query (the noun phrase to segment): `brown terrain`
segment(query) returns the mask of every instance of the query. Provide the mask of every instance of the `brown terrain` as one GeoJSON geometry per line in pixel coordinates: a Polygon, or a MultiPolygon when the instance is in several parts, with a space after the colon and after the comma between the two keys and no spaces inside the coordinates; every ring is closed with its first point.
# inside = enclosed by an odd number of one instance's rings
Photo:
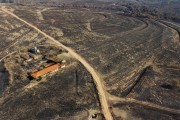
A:
{"type": "Polygon", "coordinates": [[[1,64],[0,71],[0,119],[5,120],[35,119],[40,120],[62,120],[66,119],[71,120],[88,120],[92,119],[99,120],[141,120],[157,120],[161,119],[174,120],[180,119],[180,40],[179,36],[180,28],[179,24],[163,20],[123,16],[110,11],[95,10],[82,8],[77,9],[69,8],[21,6],[13,6],[1,6],[0,13],[0,41],[0,60],[1,64]],[[35,46],[40,50],[41,55],[51,57],[60,54],[61,50],[66,51],[64,59],[67,59],[67,64],[65,68],[49,74],[39,80],[30,80],[28,76],[30,70],[36,68],[44,60],[37,58],[29,62],[32,56],[28,50],[35,46]]]}

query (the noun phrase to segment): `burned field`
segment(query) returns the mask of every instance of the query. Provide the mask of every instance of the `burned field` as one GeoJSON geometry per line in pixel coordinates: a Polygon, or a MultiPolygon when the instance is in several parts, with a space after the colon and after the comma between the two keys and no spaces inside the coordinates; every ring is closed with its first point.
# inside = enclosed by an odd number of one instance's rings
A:
{"type": "Polygon", "coordinates": [[[178,109],[179,107],[179,83],[180,71],[179,69],[162,67],[158,66],[160,67],[151,67],[147,68],[144,72],[144,73],[143,77],[142,75],[139,81],[134,88],[129,91],[128,97],[133,98],[140,100],[152,102],[157,104],[169,107],[178,109]],[[151,83],[150,85],[148,84],[151,83]],[[170,96],[172,97],[169,97],[170,96]]]}
{"type": "Polygon", "coordinates": [[[114,118],[118,120],[121,119],[128,119],[132,120],[130,119],[138,120],[140,118],[144,120],[150,120],[157,119],[162,118],[160,119],[165,119],[169,120],[174,119],[176,120],[179,119],[179,116],[172,113],[166,112],[159,110],[157,112],[157,109],[152,108],[131,103],[120,103],[118,104],[114,104],[113,107],[112,111],[113,111],[114,116],[117,116],[114,118]]]}
{"type": "Polygon", "coordinates": [[[10,89],[14,89],[14,91],[10,93],[6,93],[8,96],[3,99],[4,103],[0,108],[1,112],[1,119],[9,119],[10,116],[16,119],[41,119],[39,120],[50,119],[88,119],[89,115],[91,112],[96,112],[100,111],[98,98],[97,98],[95,89],[93,85],[92,79],[81,65],[77,64],[72,67],[67,67],[69,68],[62,71],[58,71],[55,75],[44,77],[36,86],[32,86],[39,81],[32,81],[31,83],[27,82],[20,81],[14,85],[10,85],[10,89]]]}
{"type": "Polygon", "coordinates": [[[55,46],[46,46],[38,46],[39,51],[40,49],[40,54],[33,54],[27,50],[21,51],[4,59],[4,68],[1,73],[4,78],[9,79],[4,81],[4,83],[1,83],[1,94],[1,105],[0,109],[1,113],[1,119],[9,119],[13,116],[14,119],[42,119],[40,120],[49,119],[88,119],[91,114],[97,113],[99,114],[98,119],[102,119],[102,115],[100,114],[99,102],[97,94],[92,78],[83,66],[68,55],[68,53],[62,53],[61,54],[62,50],[55,46]],[[40,77],[32,76],[34,70],[42,71],[49,68],[40,68],[44,66],[56,65],[56,63],[49,59],[56,55],[61,56],[63,55],[63,59],[66,59],[66,67],[61,67],[58,71],[56,70],[45,76],[40,77]]]}
{"type": "MultiPolygon", "coordinates": [[[[175,119],[180,119],[180,80],[180,51],[179,26],[161,21],[139,18],[135,18],[118,15],[112,12],[95,11],[88,9],[75,9],[47,8],[41,7],[37,8],[27,7],[21,7],[12,7],[15,14],[32,24],[65,45],[74,49],[79,54],[87,60],[104,80],[105,88],[113,117],[118,120],[121,119],[175,119]]],[[[2,119],[8,119],[8,114],[18,119],[24,119],[28,118],[37,119],[87,119],[91,111],[101,112],[98,97],[98,93],[95,88],[92,78],[83,66],[73,59],[68,63],[68,67],[63,70],[57,71],[57,73],[47,76],[40,81],[30,82],[27,74],[30,64],[22,65],[27,53],[27,49],[36,46],[43,52],[41,54],[51,57],[58,54],[60,48],[55,44],[42,36],[26,25],[21,24],[21,22],[14,20],[12,22],[10,16],[3,16],[5,13],[1,13],[3,23],[6,19],[6,23],[0,26],[6,25],[9,30],[2,30],[1,34],[6,41],[2,45],[1,55],[3,59],[2,63],[4,67],[0,69],[1,73],[0,75],[9,76],[9,84],[6,76],[1,86],[8,86],[0,89],[3,90],[1,99],[0,115],[2,119]],[[3,58],[9,52],[10,56],[3,58]],[[7,31],[6,35],[2,33],[7,31]],[[7,65],[12,66],[7,68],[7,65]]],[[[101,115],[96,119],[102,119],[101,115]]],[[[1,27],[2,29],[7,27],[1,27]]]]}
{"type": "Polygon", "coordinates": [[[4,16],[4,13],[1,13],[1,17],[6,20],[6,24],[2,22],[1,26],[2,28],[1,32],[8,32],[2,38],[6,42],[0,41],[3,43],[1,47],[1,63],[0,74],[1,78],[0,87],[0,105],[1,103],[0,112],[0,119],[42,119],[40,120],[49,119],[88,119],[91,114],[99,113],[97,119],[102,119],[103,117],[100,112],[100,106],[99,101],[95,87],[92,78],[83,66],[79,62],[75,60],[63,49],[47,39],[27,26],[22,24],[15,20],[13,21],[8,21],[14,19],[9,16],[4,16]],[[50,66],[53,71],[46,75],[36,79],[36,75],[32,80],[29,76],[31,76],[33,70],[40,70],[34,75],[42,74],[42,71],[50,69],[50,66]],[[57,56],[61,62],[61,58],[66,60],[66,67],[55,71],[53,67],[58,64],[59,65],[61,63],[55,63],[58,61],[53,61],[57,56]],[[37,47],[40,53],[36,54],[30,49],[37,47]]]}

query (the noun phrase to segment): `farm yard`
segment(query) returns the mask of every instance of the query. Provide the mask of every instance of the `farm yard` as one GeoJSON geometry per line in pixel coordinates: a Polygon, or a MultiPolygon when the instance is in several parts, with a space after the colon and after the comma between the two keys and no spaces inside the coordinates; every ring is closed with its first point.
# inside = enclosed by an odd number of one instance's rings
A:
{"type": "MultiPolygon", "coordinates": [[[[52,7],[7,6],[6,10],[10,11],[22,19],[35,26],[42,31],[67,47],[71,48],[88,62],[97,73],[103,86],[104,91],[111,114],[115,120],[128,119],[173,119],[175,120],[180,118],[180,64],[180,51],[179,26],[165,21],[119,15],[112,12],[106,12],[99,10],[94,11],[90,9],[67,9],[52,7]]],[[[1,61],[0,76],[3,80],[0,83],[0,113],[0,119],[10,119],[10,117],[17,119],[79,119],[81,120],[88,119],[91,114],[98,114],[98,120],[107,118],[101,110],[102,105],[101,94],[94,79],[82,62],[77,60],[70,54],[71,60],[68,66],[64,70],[59,71],[55,74],[47,76],[40,81],[31,82],[27,77],[28,68],[23,66],[24,54],[27,54],[27,49],[37,46],[43,54],[57,54],[61,48],[54,42],[27,24],[0,10],[0,34],[1,38],[0,59],[1,61]]]]}

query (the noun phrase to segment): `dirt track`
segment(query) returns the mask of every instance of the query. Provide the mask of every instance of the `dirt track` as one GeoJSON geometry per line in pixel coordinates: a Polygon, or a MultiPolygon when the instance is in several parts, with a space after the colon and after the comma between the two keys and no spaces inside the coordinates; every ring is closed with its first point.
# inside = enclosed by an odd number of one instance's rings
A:
{"type": "Polygon", "coordinates": [[[148,107],[162,111],[166,111],[171,113],[180,114],[180,110],[176,109],[168,108],[169,107],[164,107],[159,105],[144,101],[137,100],[132,98],[120,98],[112,97],[111,100],[112,102],[117,103],[130,103],[134,104],[132,103],[137,104],[147,107],[148,107]]]}
{"type": "Polygon", "coordinates": [[[84,66],[89,72],[92,76],[94,80],[95,85],[96,83],[96,88],[97,88],[100,101],[102,109],[102,111],[104,115],[106,120],[113,120],[112,116],[109,109],[108,102],[106,98],[105,92],[104,91],[103,86],[101,82],[102,81],[100,77],[94,69],[87,61],[74,51],[71,48],[67,47],[56,40],[52,37],[48,35],[44,32],[39,29],[35,26],[20,18],[16,15],[9,11],[4,7],[2,7],[1,10],[10,15],[14,17],[20,21],[24,23],[35,30],[39,33],[46,37],[50,40],[54,42],[58,45],[62,47],[68,51],[69,53],[70,54],[76,59],[84,65],[84,66]]]}

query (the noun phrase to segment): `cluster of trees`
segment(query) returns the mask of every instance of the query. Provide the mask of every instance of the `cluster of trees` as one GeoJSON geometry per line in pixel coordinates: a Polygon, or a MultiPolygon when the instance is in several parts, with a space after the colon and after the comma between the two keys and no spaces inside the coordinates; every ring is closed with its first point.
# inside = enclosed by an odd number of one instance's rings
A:
{"type": "Polygon", "coordinates": [[[180,3],[179,1],[179,5],[174,4],[174,5],[169,6],[165,7],[162,6],[157,4],[158,5],[146,5],[130,4],[125,4],[126,8],[127,8],[125,13],[131,16],[145,17],[149,18],[166,19],[172,20],[178,22],[180,22],[180,10],[176,8],[180,8],[180,3]]]}
{"type": "Polygon", "coordinates": [[[159,0],[161,1],[155,0],[110,0],[108,2],[105,0],[0,0],[0,2],[2,2],[6,3],[6,2],[19,4],[21,5],[25,4],[32,5],[40,5],[53,6],[67,8],[83,8],[111,10],[115,11],[118,13],[130,16],[141,17],[151,18],[155,18],[160,19],[158,18],[169,19],[175,21],[180,22],[180,10],[177,9],[180,8],[180,0],[178,3],[178,0],[171,1],[167,0],[159,0]]]}
{"type": "Polygon", "coordinates": [[[15,1],[13,0],[0,0],[0,3],[13,3],[15,1]]]}

